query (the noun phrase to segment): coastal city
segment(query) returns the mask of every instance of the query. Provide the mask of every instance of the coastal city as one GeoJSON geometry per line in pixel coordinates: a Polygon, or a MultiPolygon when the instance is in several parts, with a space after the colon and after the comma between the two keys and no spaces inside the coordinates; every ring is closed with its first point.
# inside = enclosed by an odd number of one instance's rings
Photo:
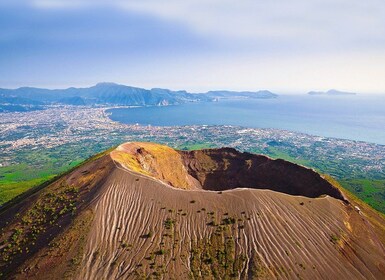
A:
{"type": "Polygon", "coordinates": [[[111,121],[106,111],[110,108],[99,108],[72,106],[50,106],[44,110],[28,112],[0,113],[0,163],[2,167],[22,163],[20,156],[24,152],[38,151],[45,152],[66,145],[82,143],[80,151],[76,151],[76,155],[86,158],[98,152],[127,141],[153,141],[166,144],[176,148],[185,149],[205,147],[219,147],[226,146],[245,151],[265,154],[274,157],[281,157],[311,166],[333,175],[341,177],[340,172],[358,174],[363,173],[381,177],[385,172],[385,151],[384,146],[370,143],[309,135],[284,130],[270,129],[247,128],[235,126],[174,126],[170,127],[142,126],[137,124],[129,125],[111,121]],[[327,164],[329,168],[323,168],[327,164]]]}

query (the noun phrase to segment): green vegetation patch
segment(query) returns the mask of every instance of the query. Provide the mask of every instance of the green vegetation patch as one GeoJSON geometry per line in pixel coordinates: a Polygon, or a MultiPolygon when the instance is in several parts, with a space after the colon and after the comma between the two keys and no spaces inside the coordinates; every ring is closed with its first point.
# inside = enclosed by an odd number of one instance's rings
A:
{"type": "Polygon", "coordinates": [[[187,142],[182,145],[178,146],[177,149],[181,150],[185,150],[189,151],[193,150],[197,150],[213,148],[217,147],[212,143],[202,142],[187,142]]]}
{"type": "Polygon", "coordinates": [[[82,160],[72,161],[67,165],[63,166],[55,166],[51,163],[42,166],[40,170],[32,166],[26,164],[22,164],[4,167],[0,167],[0,205],[1,205],[15,197],[24,192],[32,187],[37,186],[48,180],[52,179],[56,175],[61,173],[79,164],[82,160]]]}
{"type": "Polygon", "coordinates": [[[190,253],[191,275],[193,279],[220,279],[241,278],[245,278],[245,275],[241,275],[245,266],[247,258],[241,254],[237,254],[235,238],[235,234],[232,230],[231,225],[236,222],[234,218],[229,217],[224,219],[224,221],[220,226],[214,222],[210,225],[215,227],[215,231],[208,237],[193,241],[192,244],[192,248],[190,253]]]}
{"type": "Polygon", "coordinates": [[[370,205],[375,209],[385,214],[385,179],[380,180],[360,179],[343,179],[339,181],[342,186],[348,190],[353,193],[359,198],[370,205]]]}
{"type": "Polygon", "coordinates": [[[15,218],[17,222],[12,227],[12,229],[7,229],[7,232],[2,232],[0,248],[2,244],[6,244],[6,246],[0,250],[1,262],[6,265],[19,254],[29,253],[31,247],[33,247],[43,233],[52,227],[60,227],[57,223],[60,217],[69,213],[75,214],[76,210],[76,204],[78,197],[78,190],[75,186],[61,185],[58,189],[45,191],[38,200],[34,203],[32,207],[20,215],[16,214],[15,218]]]}

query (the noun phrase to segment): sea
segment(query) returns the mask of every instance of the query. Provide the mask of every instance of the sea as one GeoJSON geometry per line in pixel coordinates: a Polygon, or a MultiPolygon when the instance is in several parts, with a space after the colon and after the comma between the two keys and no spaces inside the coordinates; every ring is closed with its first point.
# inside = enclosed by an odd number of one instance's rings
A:
{"type": "Polygon", "coordinates": [[[277,98],[269,99],[223,99],[216,102],[189,103],[180,105],[127,108],[114,108],[108,110],[110,118],[115,121],[127,124],[132,124],[160,126],[209,125],[230,125],[257,128],[270,128],[286,130],[320,136],[338,138],[375,143],[385,145],[385,95],[351,96],[319,96],[297,95],[281,95],[277,98]]]}

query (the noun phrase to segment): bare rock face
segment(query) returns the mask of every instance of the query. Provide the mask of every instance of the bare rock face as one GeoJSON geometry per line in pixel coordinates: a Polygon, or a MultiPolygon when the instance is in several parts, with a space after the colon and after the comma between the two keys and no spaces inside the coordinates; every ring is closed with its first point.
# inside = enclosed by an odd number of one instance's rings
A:
{"type": "Polygon", "coordinates": [[[126,143],[113,150],[97,156],[56,179],[17,198],[0,209],[0,279],[221,279],[385,279],[385,220],[383,216],[347,193],[329,178],[323,178],[313,170],[281,160],[275,160],[262,156],[244,153],[228,148],[186,152],[153,143],[126,143]]]}
{"type": "Polygon", "coordinates": [[[215,149],[186,152],[181,152],[185,165],[188,169],[188,173],[199,181],[203,189],[219,191],[240,188],[267,189],[292,195],[299,195],[314,198],[323,195],[328,195],[337,199],[346,200],[341,192],[329,182],[322,178],[319,174],[312,170],[284,160],[274,160],[264,156],[247,153],[242,153],[230,148],[223,148],[219,149],[215,149]]]}

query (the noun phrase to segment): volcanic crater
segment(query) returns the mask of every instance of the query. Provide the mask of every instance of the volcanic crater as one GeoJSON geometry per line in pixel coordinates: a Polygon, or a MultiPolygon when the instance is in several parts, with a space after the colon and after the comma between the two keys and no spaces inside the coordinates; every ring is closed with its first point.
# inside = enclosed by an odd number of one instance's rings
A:
{"type": "Polygon", "coordinates": [[[212,149],[193,151],[179,151],[160,144],[131,142],[94,157],[76,168],[12,201],[0,209],[0,278],[15,279],[257,279],[385,279],[385,220],[383,216],[346,192],[330,177],[322,176],[313,170],[282,160],[274,160],[264,156],[238,152],[231,148],[212,149]]]}
{"type": "Polygon", "coordinates": [[[154,148],[153,144],[145,143],[129,143],[120,147],[112,153],[113,158],[127,169],[147,174],[177,188],[194,189],[200,189],[212,191],[223,191],[238,188],[267,189],[292,195],[304,196],[314,198],[326,195],[348,202],[339,189],[326,180],[319,174],[313,170],[281,159],[274,160],[265,156],[248,153],[243,153],[231,148],[208,149],[191,151],[178,151],[163,147],[163,149],[170,150],[166,153],[175,155],[158,158],[159,147],[154,148]],[[121,161],[119,156],[115,157],[120,151],[132,156],[131,162],[121,161]],[[139,165],[133,165],[132,162],[139,162],[139,165]]]}

